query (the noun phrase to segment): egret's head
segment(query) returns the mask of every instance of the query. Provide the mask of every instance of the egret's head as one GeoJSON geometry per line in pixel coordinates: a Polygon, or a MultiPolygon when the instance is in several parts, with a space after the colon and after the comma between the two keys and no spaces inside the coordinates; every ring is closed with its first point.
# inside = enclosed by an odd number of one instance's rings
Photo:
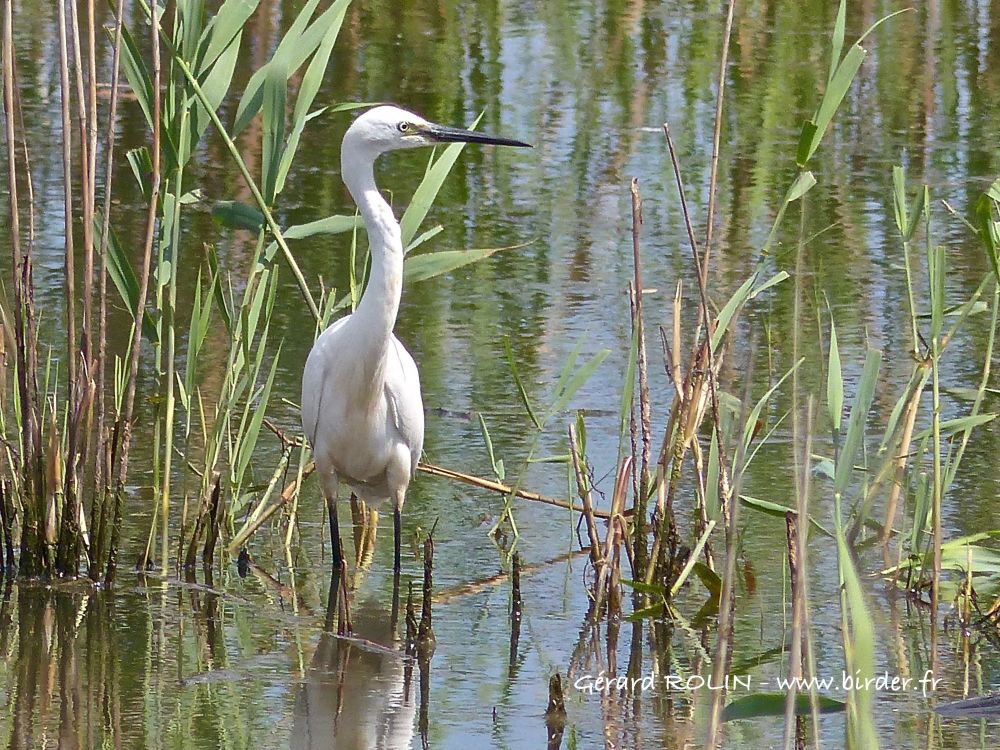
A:
{"type": "Polygon", "coordinates": [[[481,133],[434,124],[415,114],[394,106],[384,105],[372,108],[357,118],[349,128],[344,138],[344,149],[357,148],[372,152],[377,155],[390,151],[453,142],[462,142],[527,147],[531,145],[515,140],[491,136],[481,133]]]}

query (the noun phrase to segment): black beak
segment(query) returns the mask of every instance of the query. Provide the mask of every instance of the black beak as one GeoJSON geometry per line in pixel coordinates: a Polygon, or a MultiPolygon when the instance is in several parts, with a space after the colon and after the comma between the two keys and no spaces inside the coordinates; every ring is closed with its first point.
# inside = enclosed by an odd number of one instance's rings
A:
{"type": "Polygon", "coordinates": [[[517,140],[500,137],[463,129],[431,124],[425,130],[426,134],[434,140],[442,142],[460,142],[532,148],[531,144],[525,143],[517,140]]]}

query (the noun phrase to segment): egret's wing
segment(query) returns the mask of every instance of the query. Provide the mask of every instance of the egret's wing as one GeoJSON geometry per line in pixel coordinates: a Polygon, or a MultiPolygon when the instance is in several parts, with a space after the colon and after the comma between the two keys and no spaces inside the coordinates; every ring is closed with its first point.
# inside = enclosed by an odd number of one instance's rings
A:
{"type": "Polygon", "coordinates": [[[303,374],[301,398],[301,412],[303,429],[312,446],[315,447],[318,423],[322,412],[322,401],[328,385],[327,380],[331,362],[331,353],[329,348],[337,331],[343,326],[350,317],[349,315],[335,321],[323,331],[314,343],[307,360],[303,374]]]}
{"type": "Polygon", "coordinates": [[[395,336],[392,336],[385,384],[385,393],[391,418],[400,440],[408,447],[411,457],[411,477],[415,472],[422,449],[424,430],[424,415],[418,370],[411,356],[395,336]]]}

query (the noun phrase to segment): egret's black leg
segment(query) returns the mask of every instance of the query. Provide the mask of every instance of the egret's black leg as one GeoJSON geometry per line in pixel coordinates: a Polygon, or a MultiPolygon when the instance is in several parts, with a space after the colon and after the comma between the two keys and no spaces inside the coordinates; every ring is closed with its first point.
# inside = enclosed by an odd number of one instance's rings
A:
{"type": "Polygon", "coordinates": [[[332,551],[332,566],[335,571],[339,571],[344,564],[336,505],[336,499],[327,497],[327,501],[332,551]]]}
{"type": "Polygon", "coordinates": [[[394,573],[398,575],[401,569],[401,515],[400,510],[397,506],[394,510],[394,573]]]}

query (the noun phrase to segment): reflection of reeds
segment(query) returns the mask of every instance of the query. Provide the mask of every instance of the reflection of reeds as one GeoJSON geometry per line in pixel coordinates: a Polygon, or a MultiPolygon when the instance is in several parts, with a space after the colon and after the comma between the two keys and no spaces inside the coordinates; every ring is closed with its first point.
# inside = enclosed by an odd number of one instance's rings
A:
{"type": "Polygon", "coordinates": [[[114,618],[113,600],[104,595],[26,586],[12,591],[8,586],[0,597],[0,651],[8,655],[11,702],[7,736],[10,748],[32,748],[47,744],[57,737],[59,747],[121,747],[123,740],[120,659],[111,629],[114,618]]]}

